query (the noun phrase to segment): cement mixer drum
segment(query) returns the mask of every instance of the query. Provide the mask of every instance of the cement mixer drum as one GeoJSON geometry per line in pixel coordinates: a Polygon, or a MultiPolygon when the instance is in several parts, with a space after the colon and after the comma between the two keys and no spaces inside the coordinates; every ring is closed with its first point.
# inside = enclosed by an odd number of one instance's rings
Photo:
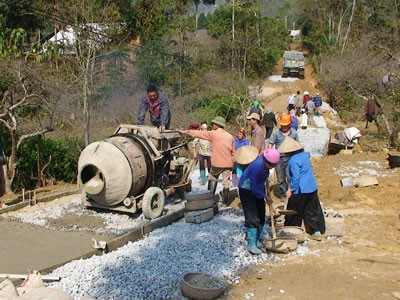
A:
{"type": "Polygon", "coordinates": [[[115,136],[100,142],[95,142],[87,146],[82,152],[78,164],[78,168],[82,187],[87,193],[90,198],[103,205],[110,206],[118,204],[130,195],[130,192],[135,193],[139,193],[144,186],[147,173],[152,173],[146,164],[146,159],[144,154],[135,142],[123,136],[115,136]]]}
{"type": "Polygon", "coordinates": [[[154,218],[162,214],[164,203],[163,197],[173,193],[178,188],[191,189],[191,183],[188,177],[194,161],[188,158],[188,143],[181,143],[180,134],[176,131],[167,131],[159,134],[157,127],[136,125],[120,125],[114,135],[104,140],[89,144],[81,153],[78,163],[78,181],[85,199],[91,206],[133,213],[139,208],[143,209],[146,218],[154,218]],[[162,199],[162,201],[148,201],[151,199],[162,199]],[[144,195],[146,201],[142,201],[144,195]],[[158,191],[154,195],[153,191],[158,191]]]}

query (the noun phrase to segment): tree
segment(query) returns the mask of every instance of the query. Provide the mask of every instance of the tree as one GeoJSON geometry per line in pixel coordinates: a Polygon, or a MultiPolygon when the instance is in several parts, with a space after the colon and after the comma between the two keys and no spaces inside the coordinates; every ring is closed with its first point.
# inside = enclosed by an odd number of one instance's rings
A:
{"type": "Polygon", "coordinates": [[[13,0],[2,0],[0,3],[0,14],[5,18],[6,22],[6,26],[11,29],[23,28],[26,31],[42,27],[42,24],[38,15],[34,13],[36,9],[35,4],[36,1],[24,0],[15,1],[13,0]]]}
{"type": "Polygon", "coordinates": [[[7,27],[6,23],[4,18],[0,14],[0,57],[7,57],[18,56],[22,55],[23,51],[22,44],[23,40],[26,38],[26,34],[25,30],[21,28],[17,28],[13,29],[7,27]]]}
{"type": "Polygon", "coordinates": [[[24,140],[35,136],[42,135],[52,130],[51,123],[44,124],[44,120],[51,116],[51,106],[46,95],[46,90],[42,84],[40,70],[35,66],[25,64],[21,61],[10,61],[1,59],[0,66],[2,70],[0,74],[0,122],[7,130],[9,134],[11,143],[11,149],[7,165],[5,166],[6,182],[6,192],[11,192],[13,183],[16,173],[16,166],[17,152],[24,140]]]}
{"type": "Polygon", "coordinates": [[[211,35],[219,40],[221,44],[219,52],[222,59],[221,64],[224,67],[230,67],[233,72],[237,72],[238,76],[242,79],[258,77],[263,77],[270,74],[280,57],[280,52],[287,47],[288,41],[288,35],[284,28],[283,23],[272,20],[262,18],[258,8],[251,3],[243,1],[239,2],[233,1],[231,6],[225,7],[218,9],[212,17],[209,23],[209,30],[211,35]]]}
{"type": "Polygon", "coordinates": [[[70,57],[70,61],[75,67],[72,71],[76,79],[75,83],[81,87],[82,97],[83,112],[85,123],[85,142],[87,146],[90,142],[91,106],[94,98],[97,92],[95,81],[100,69],[98,64],[100,59],[106,57],[113,52],[111,48],[116,37],[120,36],[119,25],[114,22],[119,19],[119,14],[114,4],[108,3],[101,5],[93,1],[71,0],[58,10],[59,17],[63,16],[71,26],[73,30],[75,39],[74,47],[76,54],[70,57]]]}
{"type": "Polygon", "coordinates": [[[192,0],[192,1],[195,6],[195,30],[197,31],[199,27],[199,6],[201,3],[205,5],[213,5],[215,4],[215,0],[192,0]]]}

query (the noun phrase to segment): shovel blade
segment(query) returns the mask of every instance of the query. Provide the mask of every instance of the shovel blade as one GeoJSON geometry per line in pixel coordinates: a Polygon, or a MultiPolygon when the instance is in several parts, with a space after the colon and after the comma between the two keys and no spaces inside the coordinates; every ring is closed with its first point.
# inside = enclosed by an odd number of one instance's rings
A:
{"type": "Polygon", "coordinates": [[[266,240],[265,245],[266,245],[266,249],[271,251],[274,252],[283,253],[287,253],[296,249],[297,247],[297,241],[295,240],[285,240],[278,239],[274,240],[266,240]]]}
{"type": "Polygon", "coordinates": [[[282,209],[284,210],[277,210],[277,212],[281,215],[286,215],[288,216],[297,214],[297,211],[292,210],[288,210],[282,209]]]}
{"type": "Polygon", "coordinates": [[[276,249],[282,247],[284,245],[285,241],[280,240],[276,239],[266,239],[265,242],[266,249],[270,250],[272,249],[276,249]]]}

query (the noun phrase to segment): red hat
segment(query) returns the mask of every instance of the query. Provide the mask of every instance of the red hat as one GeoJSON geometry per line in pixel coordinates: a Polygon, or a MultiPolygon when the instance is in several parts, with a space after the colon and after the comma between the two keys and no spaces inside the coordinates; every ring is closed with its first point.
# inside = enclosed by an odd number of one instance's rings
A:
{"type": "Polygon", "coordinates": [[[190,124],[188,128],[190,130],[195,130],[199,128],[200,126],[200,124],[190,124]]]}
{"type": "Polygon", "coordinates": [[[244,129],[243,127],[239,129],[238,132],[238,133],[242,133],[245,137],[246,136],[246,132],[245,127],[244,129]]]}

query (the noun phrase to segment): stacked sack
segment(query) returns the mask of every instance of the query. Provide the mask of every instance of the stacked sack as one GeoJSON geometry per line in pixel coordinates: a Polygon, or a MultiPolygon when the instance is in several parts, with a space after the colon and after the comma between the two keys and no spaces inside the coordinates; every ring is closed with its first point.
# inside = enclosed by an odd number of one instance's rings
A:
{"type": "Polygon", "coordinates": [[[218,207],[213,198],[212,191],[201,191],[199,192],[193,192],[185,193],[185,201],[186,199],[185,208],[186,209],[185,216],[185,221],[189,223],[194,223],[199,224],[211,220],[218,211],[218,207]]]}
{"type": "Polygon", "coordinates": [[[57,300],[72,300],[73,298],[67,294],[61,291],[51,288],[47,287],[43,281],[39,272],[34,270],[27,276],[27,277],[24,281],[20,287],[16,288],[13,283],[10,279],[6,279],[0,283],[0,299],[15,300],[22,299],[26,299],[57,300]]]}

